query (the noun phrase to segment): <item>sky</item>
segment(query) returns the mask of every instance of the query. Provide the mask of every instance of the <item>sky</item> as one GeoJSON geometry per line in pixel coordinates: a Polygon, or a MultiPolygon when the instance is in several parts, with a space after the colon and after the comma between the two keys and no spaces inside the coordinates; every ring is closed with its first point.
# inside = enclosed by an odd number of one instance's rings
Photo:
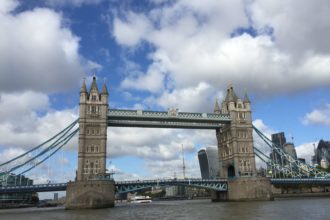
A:
{"type": "MultiPolygon", "coordinates": [[[[79,89],[84,77],[90,85],[92,75],[96,75],[99,88],[106,81],[109,91],[109,108],[156,110],[165,111],[169,108],[177,108],[181,111],[194,112],[213,112],[215,99],[223,100],[227,86],[231,85],[242,98],[245,90],[248,94],[252,103],[254,125],[266,134],[284,131],[288,141],[294,141],[298,156],[310,161],[314,146],[320,139],[329,140],[330,112],[330,1],[289,0],[285,1],[269,0],[143,0],[137,1],[125,0],[0,0],[0,163],[28,150],[51,137],[79,117],[79,89]]],[[[196,153],[201,147],[216,147],[215,131],[165,129],[108,128],[107,157],[107,169],[115,171],[115,180],[150,179],[182,176],[182,161],[181,146],[183,145],[186,164],[186,176],[191,177],[201,177],[196,153]]],[[[37,182],[62,182],[74,179],[77,165],[77,136],[60,152],[42,166],[26,174],[37,182]]]]}

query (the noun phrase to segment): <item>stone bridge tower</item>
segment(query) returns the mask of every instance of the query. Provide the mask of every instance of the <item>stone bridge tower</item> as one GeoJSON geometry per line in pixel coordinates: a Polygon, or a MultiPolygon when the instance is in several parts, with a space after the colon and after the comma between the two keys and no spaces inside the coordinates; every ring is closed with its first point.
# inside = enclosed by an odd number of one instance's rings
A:
{"type": "Polygon", "coordinates": [[[95,179],[96,177],[105,175],[106,167],[106,153],[107,131],[107,122],[108,100],[108,92],[105,82],[104,84],[101,93],[99,92],[95,77],[94,75],[91,87],[88,93],[85,82],[84,81],[80,91],[80,99],[79,136],[78,162],[77,177],[78,181],[91,179],[95,179]]]}
{"type": "Polygon", "coordinates": [[[91,87],[88,93],[84,80],[80,93],[79,141],[78,152],[78,167],[75,181],[67,184],[66,202],[65,207],[67,209],[105,208],[114,206],[115,192],[115,186],[114,181],[106,176],[106,154],[107,132],[108,93],[105,82],[101,92],[99,92],[96,81],[96,77],[94,75],[91,87]]]}
{"type": "Polygon", "coordinates": [[[243,101],[235,94],[233,87],[230,87],[227,91],[226,99],[221,103],[221,109],[216,101],[215,109],[215,113],[230,114],[232,120],[230,124],[225,125],[224,127],[217,131],[217,135],[220,164],[220,177],[227,178],[245,176],[256,176],[256,169],[253,145],[253,138],[252,134],[253,130],[252,125],[251,108],[249,99],[246,92],[243,101]]]}
{"type": "Polygon", "coordinates": [[[214,112],[220,114],[230,114],[231,119],[231,123],[224,125],[221,129],[217,129],[216,133],[218,144],[218,148],[220,172],[220,177],[224,178],[228,178],[228,193],[213,193],[212,198],[214,201],[221,200],[268,200],[272,199],[272,194],[270,181],[266,178],[258,177],[257,176],[253,143],[253,131],[251,109],[251,104],[246,92],[242,101],[235,93],[233,87],[227,88],[227,94],[225,100],[221,103],[221,108],[216,100],[214,112]]]}

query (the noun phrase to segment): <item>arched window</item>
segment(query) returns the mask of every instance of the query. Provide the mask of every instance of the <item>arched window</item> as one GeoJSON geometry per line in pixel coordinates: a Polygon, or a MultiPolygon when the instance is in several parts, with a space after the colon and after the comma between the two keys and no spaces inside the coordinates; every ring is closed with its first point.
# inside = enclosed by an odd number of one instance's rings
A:
{"type": "Polygon", "coordinates": [[[92,106],[92,108],[91,112],[94,114],[96,114],[96,106],[92,106]]]}
{"type": "Polygon", "coordinates": [[[233,165],[230,165],[227,170],[228,175],[228,179],[229,178],[235,177],[235,169],[233,165]]]}

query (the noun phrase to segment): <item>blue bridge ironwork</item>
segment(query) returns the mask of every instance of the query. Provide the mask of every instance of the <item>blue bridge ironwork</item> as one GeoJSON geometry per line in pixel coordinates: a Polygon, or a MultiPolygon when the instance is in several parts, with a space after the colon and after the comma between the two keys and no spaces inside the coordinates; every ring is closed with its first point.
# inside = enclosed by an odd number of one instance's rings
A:
{"type": "Polygon", "coordinates": [[[115,184],[117,193],[122,193],[138,191],[144,189],[154,187],[160,187],[178,185],[191,187],[202,188],[218,191],[221,191],[226,192],[228,189],[227,179],[164,179],[162,180],[154,180],[132,181],[120,181],[115,184]]]}
{"type": "MultiPolygon", "coordinates": [[[[115,182],[116,193],[122,193],[133,192],[148,188],[160,186],[159,187],[178,185],[208,189],[218,191],[228,191],[227,179],[162,179],[160,180],[155,180],[119,181],[115,182]]],[[[55,184],[39,184],[27,186],[6,186],[0,187],[0,193],[16,193],[39,192],[61,191],[65,191],[68,183],[57,183],[55,184]]]]}
{"type": "Polygon", "coordinates": [[[61,191],[65,191],[67,187],[67,183],[55,183],[53,184],[38,184],[26,186],[21,186],[23,185],[17,186],[6,186],[0,187],[0,194],[7,193],[19,193],[38,192],[42,192],[61,191]]]}
{"type": "Polygon", "coordinates": [[[326,186],[330,186],[330,178],[273,178],[269,181],[274,185],[279,185],[283,186],[296,185],[302,184],[303,185],[309,185],[326,186]]]}
{"type": "MultiPolygon", "coordinates": [[[[178,185],[186,186],[190,187],[203,188],[218,191],[224,192],[228,191],[228,186],[227,179],[160,179],[162,180],[121,181],[117,181],[115,184],[116,189],[116,193],[120,193],[135,192],[144,189],[154,187],[162,187],[178,185]]],[[[7,193],[16,193],[39,192],[65,191],[68,183],[56,183],[54,184],[39,184],[27,186],[6,186],[0,187],[0,194],[7,193]]],[[[297,185],[301,184],[306,185],[330,186],[330,178],[271,178],[270,181],[273,185],[284,186],[297,185]]]]}

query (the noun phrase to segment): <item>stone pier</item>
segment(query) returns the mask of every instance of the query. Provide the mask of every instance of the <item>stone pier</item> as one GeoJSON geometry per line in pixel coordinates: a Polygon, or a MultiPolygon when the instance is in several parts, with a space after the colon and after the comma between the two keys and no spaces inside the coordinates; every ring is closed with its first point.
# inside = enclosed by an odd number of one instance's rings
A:
{"type": "Polygon", "coordinates": [[[211,196],[212,201],[216,202],[223,201],[266,201],[273,200],[272,186],[269,179],[260,177],[245,177],[247,178],[228,179],[228,192],[213,192],[211,196]]]}
{"type": "Polygon", "coordinates": [[[67,186],[66,200],[65,207],[67,209],[88,209],[103,208],[107,208],[114,207],[115,195],[115,185],[114,181],[104,180],[92,180],[90,181],[83,181],[69,182],[67,186]]]}

